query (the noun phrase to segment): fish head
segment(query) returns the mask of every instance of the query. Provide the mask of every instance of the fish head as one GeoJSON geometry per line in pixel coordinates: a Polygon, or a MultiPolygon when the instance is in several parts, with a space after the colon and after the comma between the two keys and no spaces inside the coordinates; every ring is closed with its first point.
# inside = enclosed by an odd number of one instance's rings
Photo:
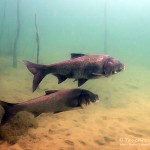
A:
{"type": "Polygon", "coordinates": [[[103,69],[105,76],[109,76],[120,72],[124,70],[125,70],[125,65],[120,61],[112,57],[109,58],[105,60],[107,61],[105,61],[103,69]]]}

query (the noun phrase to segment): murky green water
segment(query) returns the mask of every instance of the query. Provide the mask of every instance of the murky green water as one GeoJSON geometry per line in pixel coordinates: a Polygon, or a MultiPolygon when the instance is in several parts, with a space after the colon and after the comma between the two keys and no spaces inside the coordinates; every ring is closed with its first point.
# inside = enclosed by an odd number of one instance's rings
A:
{"type": "MultiPolygon", "coordinates": [[[[44,1],[36,0],[0,0],[0,85],[0,99],[12,102],[19,102],[24,101],[36,96],[43,94],[45,89],[58,89],[73,88],[77,87],[77,83],[70,79],[58,85],[55,77],[51,75],[46,76],[42,82],[39,89],[34,93],[31,92],[32,80],[32,76],[21,61],[28,60],[36,62],[37,51],[37,47],[35,23],[35,13],[36,15],[40,43],[39,62],[45,64],[53,63],[67,59],[70,59],[70,53],[100,54],[106,53],[115,57],[123,62],[126,66],[126,70],[112,77],[92,80],[90,80],[81,87],[87,89],[95,93],[99,94],[102,103],[96,104],[83,113],[85,115],[81,119],[81,127],[84,123],[83,121],[88,115],[86,131],[91,127],[89,124],[92,119],[92,125],[95,125],[95,130],[85,134],[87,138],[84,142],[87,143],[89,136],[94,142],[94,138],[101,139],[106,136],[113,137],[113,129],[116,135],[114,140],[108,142],[106,138],[104,138],[107,143],[101,144],[97,142],[81,147],[76,143],[75,149],[93,148],[97,149],[102,146],[107,149],[107,146],[113,147],[117,149],[120,143],[116,139],[121,137],[126,138],[128,137],[137,138],[139,131],[142,138],[149,138],[149,130],[150,98],[149,88],[150,89],[150,29],[150,0],[100,0],[42,0],[44,1]],[[13,69],[12,65],[14,44],[18,28],[20,29],[16,46],[17,61],[18,67],[13,69]],[[105,128],[104,135],[97,136],[98,132],[103,130],[101,123],[105,126],[109,124],[110,128],[105,128]],[[17,27],[17,1],[19,8],[19,17],[20,23],[17,27]],[[117,128],[111,123],[117,118],[116,122],[117,128]],[[93,110],[97,117],[92,116],[93,110]],[[99,121],[97,119],[98,116],[103,119],[99,121]],[[93,137],[90,136],[93,131],[93,137]],[[119,126],[120,121],[123,123],[119,126]]],[[[73,133],[70,139],[75,140],[82,137],[76,137],[73,133]]],[[[71,128],[70,133],[75,129],[70,125],[66,127],[71,128]]],[[[61,127],[58,135],[62,136],[61,127]]],[[[39,125],[43,120],[39,119],[39,125]]],[[[44,135],[47,132],[43,129],[44,135]]],[[[57,141],[53,140],[56,145],[57,145],[57,141]]],[[[77,115],[79,118],[82,113],[77,115]]],[[[67,112],[61,116],[67,115],[67,112]]],[[[19,145],[22,146],[22,140],[19,145]]],[[[38,136],[42,136],[39,132],[38,136]]],[[[137,150],[140,147],[136,146],[137,150]]],[[[57,119],[56,122],[61,120],[57,119]]],[[[36,149],[36,146],[32,148],[36,149]]]]}

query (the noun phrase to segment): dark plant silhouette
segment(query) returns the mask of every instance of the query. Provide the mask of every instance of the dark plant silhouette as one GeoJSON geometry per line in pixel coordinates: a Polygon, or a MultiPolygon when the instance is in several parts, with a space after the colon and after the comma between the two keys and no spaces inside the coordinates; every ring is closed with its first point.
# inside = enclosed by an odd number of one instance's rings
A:
{"type": "Polygon", "coordinates": [[[39,62],[39,53],[40,49],[39,40],[39,35],[38,28],[36,20],[36,13],[35,15],[35,26],[36,32],[36,36],[37,50],[37,65],[39,62]]]}

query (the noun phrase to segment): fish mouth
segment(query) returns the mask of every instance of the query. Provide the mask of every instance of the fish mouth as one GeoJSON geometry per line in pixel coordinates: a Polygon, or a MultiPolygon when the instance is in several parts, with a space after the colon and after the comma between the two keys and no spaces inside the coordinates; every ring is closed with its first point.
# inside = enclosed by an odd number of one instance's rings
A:
{"type": "Polygon", "coordinates": [[[121,67],[120,71],[125,71],[125,66],[126,65],[122,64],[122,69],[121,67]]]}
{"type": "Polygon", "coordinates": [[[125,66],[122,62],[120,69],[119,67],[118,71],[115,71],[115,73],[117,73],[125,70],[125,66]]]}
{"type": "Polygon", "coordinates": [[[123,64],[121,64],[121,66],[112,72],[112,75],[114,75],[125,70],[125,65],[123,64]]]}
{"type": "Polygon", "coordinates": [[[125,64],[123,67],[123,71],[125,71],[125,64]]]}

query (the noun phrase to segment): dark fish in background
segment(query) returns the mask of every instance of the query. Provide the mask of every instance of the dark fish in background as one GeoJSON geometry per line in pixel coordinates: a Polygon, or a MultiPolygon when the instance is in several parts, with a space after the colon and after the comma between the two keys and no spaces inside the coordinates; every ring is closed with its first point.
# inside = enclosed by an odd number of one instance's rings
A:
{"type": "Polygon", "coordinates": [[[39,84],[46,75],[50,73],[51,74],[55,75],[58,79],[58,84],[64,81],[68,78],[74,78],[76,82],[77,80],[78,82],[78,86],[80,86],[90,79],[97,78],[104,76],[107,77],[111,75],[115,74],[123,70],[124,70],[125,67],[123,63],[111,56],[107,55],[93,55],[77,54],[73,54],[75,53],[71,54],[71,59],[53,64],[48,65],[36,64],[33,63],[28,61],[24,61],[24,62],[29,70],[34,76],[33,83],[33,91],[35,91],[39,84]]]}
{"type": "Polygon", "coordinates": [[[55,113],[73,109],[74,108],[78,107],[82,107],[84,104],[87,105],[91,103],[89,102],[96,102],[97,99],[98,101],[98,95],[95,94],[87,90],[81,89],[71,89],[67,90],[53,90],[44,92],[47,94],[21,103],[16,103],[16,104],[0,101],[0,105],[4,108],[5,112],[1,121],[1,124],[4,124],[8,122],[13,116],[17,114],[17,112],[23,111],[27,111],[32,113],[36,116],[41,115],[39,114],[49,112],[53,112],[55,113]]]}

